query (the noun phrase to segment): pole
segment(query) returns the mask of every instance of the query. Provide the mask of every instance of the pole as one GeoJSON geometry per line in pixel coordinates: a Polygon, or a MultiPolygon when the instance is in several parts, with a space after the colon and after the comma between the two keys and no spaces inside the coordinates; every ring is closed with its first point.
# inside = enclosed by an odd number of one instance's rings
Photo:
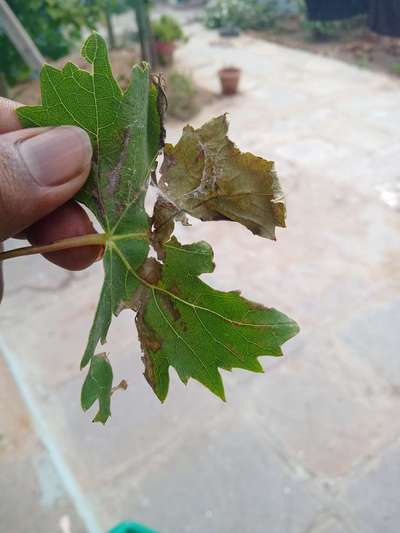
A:
{"type": "Polygon", "coordinates": [[[26,31],[5,0],[0,0],[0,23],[8,37],[15,47],[27,65],[32,69],[34,77],[38,77],[41,68],[45,61],[44,58],[26,31]]]}
{"type": "Polygon", "coordinates": [[[116,48],[116,43],[113,25],[112,20],[111,10],[110,9],[109,3],[107,0],[105,7],[105,14],[108,37],[108,40],[109,46],[111,50],[116,48]]]}
{"type": "Polygon", "coordinates": [[[8,87],[6,79],[4,73],[0,72],[0,97],[8,97],[8,87]]]}
{"type": "Polygon", "coordinates": [[[134,4],[139,36],[141,46],[142,60],[150,63],[153,68],[156,66],[156,56],[152,34],[147,0],[136,0],[134,4]]]}

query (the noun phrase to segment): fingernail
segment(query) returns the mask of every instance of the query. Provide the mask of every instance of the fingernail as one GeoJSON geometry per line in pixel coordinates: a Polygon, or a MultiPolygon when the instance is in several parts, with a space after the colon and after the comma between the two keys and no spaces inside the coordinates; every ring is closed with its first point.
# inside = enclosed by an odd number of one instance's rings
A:
{"type": "Polygon", "coordinates": [[[18,149],[31,175],[38,184],[44,186],[56,186],[64,184],[85,171],[89,169],[92,153],[91,143],[88,134],[80,128],[69,126],[47,129],[39,134],[28,138],[18,143],[18,149]]]}

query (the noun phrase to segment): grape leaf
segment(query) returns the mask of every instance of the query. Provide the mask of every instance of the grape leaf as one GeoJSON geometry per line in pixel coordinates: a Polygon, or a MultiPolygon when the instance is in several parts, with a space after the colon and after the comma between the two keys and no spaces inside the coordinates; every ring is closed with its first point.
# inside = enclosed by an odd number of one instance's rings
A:
{"type": "MultiPolygon", "coordinates": [[[[111,366],[105,354],[95,355],[98,344],[105,344],[112,317],[126,307],[136,311],[136,324],[144,354],[145,376],[161,401],[166,398],[169,382],[169,367],[173,366],[184,383],[191,377],[198,380],[221,398],[225,397],[219,368],[230,370],[235,367],[261,372],[262,368],[257,358],[262,355],[282,356],[280,345],[299,331],[297,324],[281,313],[247,301],[237,292],[222,293],[208,286],[198,276],[213,271],[212,250],[206,242],[182,246],[173,236],[174,218],[186,223],[183,211],[208,219],[229,218],[240,222],[263,236],[273,236],[275,225],[284,225],[284,205],[272,163],[248,154],[241,154],[226,137],[227,121],[221,116],[197,131],[186,127],[178,147],[167,147],[163,166],[162,187],[150,221],[144,208],[144,199],[164,137],[163,118],[164,99],[159,80],[150,75],[148,64],[135,65],[132,70],[132,80],[124,94],[113,77],[104,40],[97,34],[92,34],[83,46],[82,55],[92,66],[92,74],[69,63],[61,70],[48,66],[43,67],[41,74],[42,106],[18,108],[19,118],[24,126],[77,125],[86,130],[91,138],[94,154],[90,178],[76,197],[94,213],[104,230],[105,243],[104,266],[104,281],[89,338],[81,363],[82,368],[91,363],[82,389],[81,404],[86,411],[98,400],[99,408],[94,420],[105,423],[110,415],[110,399],[113,391],[111,366]],[[197,187],[201,194],[213,181],[216,175],[213,199],[203,195],[201,207],[187,201],[197,187]],[[228,185],[229,174],[238,185],[233,194],[221,194],[220,190],[228,185]],[[196,154],[203,165],[202,179],[198,174],[199,164],[196,154]],[[157,253],[158,260],[149,256],[152,247],[157,253]],[[252,188],[245,191],[245,182],[252,188]],[[186,139],[189,133],[195,140],[186,139]]],[[[121,382],[120,388],[126,388],[126,382],[121,382]]]]}
{"type": "Polygon", "coordinates": [[[88,373],[83,385],[81,393],[81,403],[82,407],[86,412],[98,399],[99,405],[99,409],[93,421],[105,423],[111,414],[110,407],[110,402],[112,391],[112,385],[113,375],[112,368],[105,354],[103,353],[92,357],[88,373]]]}
{"type": "Polygon", "coordinates": [[[225,114],[209,121],[197,130],[190,126],[185,127],[181,138],[175,147],[167,143],[164,149],[164,159],[161,169],[160,186],[168,198],[174,202],[178,208],[202,220],[229,220],[241,223],[257,235],[275,240],[275,226],[285,227],[285,206],[284,199],[274,167],[274,163],[248,153],[242,153],[227,137],[228,124],[225,114]]]}
{"type": "Polygon", "coordinates": [[[117,313],[124,301],[140,285],[138,280],[114,254],[113,242],[118,241],[119,250],[129,261],[130,266],[135,270],[143,263],[149,253],[149,242],[148,238],[149,222],[144,207],[144,199],[147,188],[147,180],[159,151],[162,132],[161,118],[158,108],[158,87],[151,81],[148,65],[136,65],[132,71],[132,80],[126,92],[122,93],[112,74],[105,42],[98,34],[91,34],[82,50],[83,57],[93,65],[93,76],[69,63],[61,71],[46,64],[42,69],[40,78],[43,106],[18,108],[18,115],[24,126],[77,125],[85,129],[91,138],[94,154],[91,175],[77,198],[91,209],[107,233],[108,241],[104,256],[105,278],[89,339],[81,364],[82,368],[90,362],[99,341],[105,342],[113,314],[117,313]]]}
{"type": "Polygon", "coordinates": [[[229,369],[240,368],[256,372],[264,372],[257,358],[262,355],[282,356],[280,346],[298,332],[298,326],[281,313],[246,300],[236,291],[226,293],[215,290],[199,279],[200,274],[214,272],[212,248],[206,243],[201,242],[183,246],[173,237],[165,246],[165,257],[158,285],[148,286],[142,297],[136,320],[145,358],[145,376],[161,401],[167,397],[169,379],[168,368],[173,365],[184,384],[191,377],[199,381],[219,397],[225,399],[223,384],[217,368],[229,369]]]}

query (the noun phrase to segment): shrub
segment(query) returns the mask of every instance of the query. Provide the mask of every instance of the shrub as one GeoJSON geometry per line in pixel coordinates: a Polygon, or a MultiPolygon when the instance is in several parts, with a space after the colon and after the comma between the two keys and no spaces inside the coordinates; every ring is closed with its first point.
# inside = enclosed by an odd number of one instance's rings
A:
{"type": "Polygon", "coordinates": [[[400,76],[400,63],[393,63],[390,68],[390,69],[393,75],[400,76]]]}
{"type": "Polygon", "coordinates": [[[337,39],[342,32],[351,31],[355,29],[366,25],[365,16],[361,15],[344,20],[328,21],[311,21],[307,19],[307,12],[306,5],[304,0],[297,0],[297,4],[299,12],[302,18],[302,26],[309,40],[317,42],[321,42],[330,40],[337,39]]]}
{"type": "Polygon", "coordinates": [[[208,2],[206,9],[206,17],[205,22],[207,27],[212,28],[217,28],[233,26],[243,29],[262,29],[272,27],[277,16],[277,0],[212,0],[208,2]]]}
{"type": "MultiPolygon", "coordinates": [[[[69,45],[68,40],[61,32],[58,24],[54,23],[57,18],[48,13],[46,2],[35,0],[9,0],[8,2],[10,7],[31,36],[42,53],[51,58],[56,59],[67,53],[69,45]]],[[[12,84],[29,74],[29,68],[27,67],[0,25],[0,70],[5,76],[8,82],[12,84]]]]}
{"type": "MultiPolygon", "coordinates": [[[[94,29],[107,10],[113,13],[122,11],[128,7],[127,0],[8,0],[8,4],[42,53],[47,58],[56,60],[66,55],[76,41],[80,40],[82,28],[94,29]]],[[[28,76],[30,71],[2,29],[0,23],[0,70],[5,76],[9,84],[13,84],[28,76]]]]}
{"type": "Polygon", "coordinates": [[[168,75],[167,79],[168,83],[167,87],[168,107],[168,115],[181,120],[188,120],[198,112],[199,108],[196,97],[197,97],[197,90],[192,79],[189,75],[173,70],[168,75]]]}
{"type": "Polygon", "coordinates": [[[154,38],[159,41],[167,43],[186,39],[181,26],[178,20],[171,16],[167,15],[162,15],[158,20],[152,23],[152,27],[154,38]]]}

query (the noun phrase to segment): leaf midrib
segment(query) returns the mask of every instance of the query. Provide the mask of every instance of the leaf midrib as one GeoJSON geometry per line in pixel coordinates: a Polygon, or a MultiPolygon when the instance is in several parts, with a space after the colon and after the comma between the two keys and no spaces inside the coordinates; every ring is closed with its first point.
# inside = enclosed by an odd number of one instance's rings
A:
{"type": "Polygon", "coordinates": [[[150,283],[144,279],[132,268],[127,259],[119,247],[115,244],[115,240],[109,240],[108,247],[112,254],[113,249],[129,272],[145,286],[150,289],[166,294],[171,298],[193,309],[207,312],[235,326],[247,327],[264,329],[277,328],[287,325],[293,326],[293,322],[289,320],[276,323],[266,324],[259,324],[249,323],[233,320],[209,308],[197,305],[182,298],[162,287],[150,283]]]}

